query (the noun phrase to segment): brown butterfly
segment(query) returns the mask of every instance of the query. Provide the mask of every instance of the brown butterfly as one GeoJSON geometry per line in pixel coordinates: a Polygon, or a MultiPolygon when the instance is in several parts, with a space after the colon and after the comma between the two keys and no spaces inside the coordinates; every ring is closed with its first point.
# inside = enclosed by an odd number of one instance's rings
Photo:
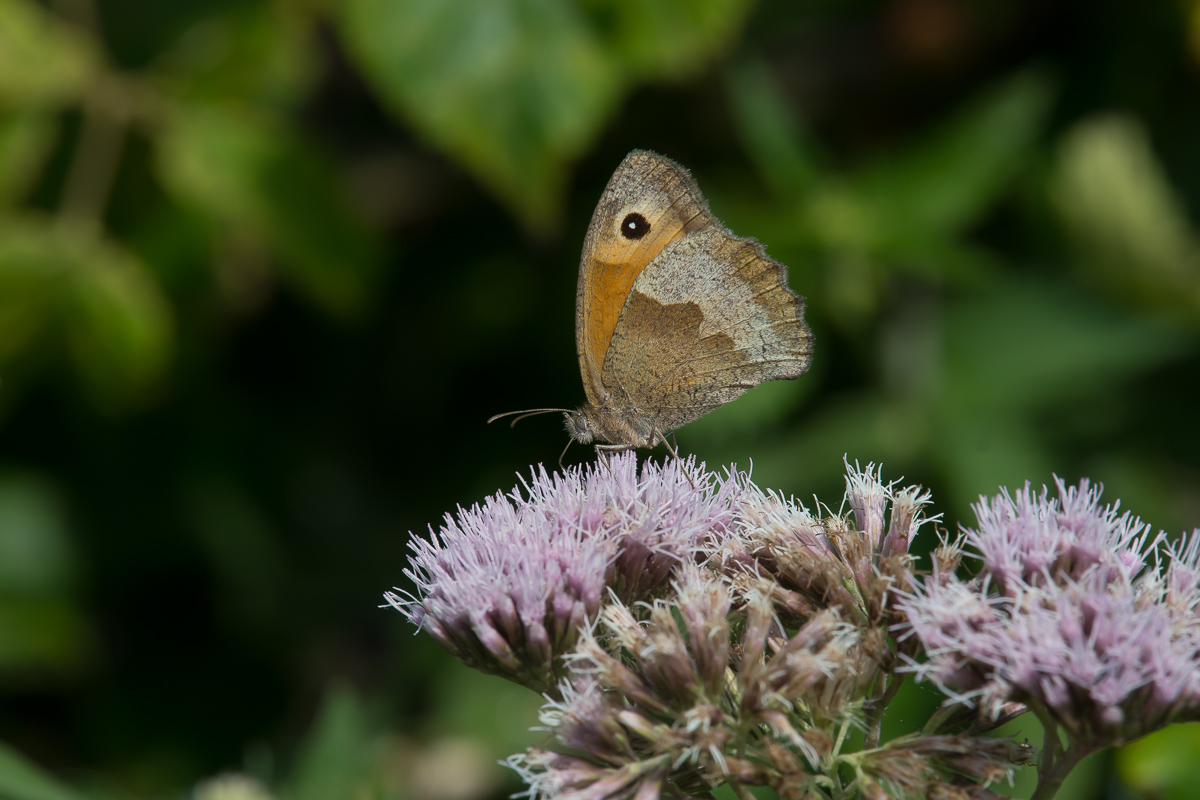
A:
{"type": "Polygon", "coordinates": [[[804,320],[804,299],[788,288],[786,266],[768,257],[756,240],[736,236],[715,218],[687,169],[664,157],[648,151],[632,151],[616,169],[595,209],[583,247],[576,301],[576,346],[587,402],[578,409],[535,409],[498,415],[488,421],[518,413],[512,424],[531,414],[562,410],[572,442],[596,443],[597,450],[620,450],[666,444],[666,434],[739,397],[746,390],[770,380],[798,378],[811,362],[812,335],[804,320]]]}

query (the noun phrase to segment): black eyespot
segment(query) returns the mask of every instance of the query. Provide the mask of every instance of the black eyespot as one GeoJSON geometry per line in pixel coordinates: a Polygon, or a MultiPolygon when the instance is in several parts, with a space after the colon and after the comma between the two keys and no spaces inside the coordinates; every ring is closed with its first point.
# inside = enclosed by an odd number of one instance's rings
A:
{"type": "Polygon", "coordinates": [[[641,239],[650,231],[651,225],[641,213],[633,212],[625,216],[620,227],[621,233],[625,238],[633,240],[641,239]]]}

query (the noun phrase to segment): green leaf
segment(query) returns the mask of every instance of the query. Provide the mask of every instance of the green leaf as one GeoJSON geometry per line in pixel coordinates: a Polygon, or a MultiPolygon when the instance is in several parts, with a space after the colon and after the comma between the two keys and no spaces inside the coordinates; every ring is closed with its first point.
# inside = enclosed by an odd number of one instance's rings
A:
{"type": "Polygon", "coordinates": [[[574,3],[557,0],[488,0],[345,0],[339,27],[362,71],[390,107],[406,119],[422,137],[466,166],[532,231],[547,231],[559,221],[567,165],[582,153],[614,107],[623,86],[620,65],[610,57],[574,3]]]}
{"type": "Polygon", "coordinates": [[[98,62],[93,42],[80,31],[64,23],[39,4],[28,0],[0,0],[0,107],[53,106],[75,99],[83,92],[97,68],[98,62]]]}
{"type": "Polygon", "coordinates": [[[67,255],[75,259],[79,269],[64,321],[69,349],[78,370],[95,397],[102,402],[112,401],[119,404],[148,389],[164,372],[173,348],[172,311],[143,264],[130,254],[108,243],[82,236],[67,255]]]}
{"type": "Polygon", "coordinates": [[[635,4],[610,0],[492,0],[481,4],[471,0],[344,0],[338,20],[340,31],[363,73],[387,103],[427,141],[450,155],[484,183],[532,232],[544,233],[555,228],[562,214],[562,196],[569,164],[583,153],[629,87],[638,80],[678,78],[696,72],[711,55],[738,35],[749,0],[644,0],[635,4]]]}
{"type": "Polygon", "coordinates": [[[1094,301],[1079,292],[1048,283],[1012,281],[948,308],[944,320],[945,361],[942,396],[947,405],[987,415],[1048,408],[1052,404],[1085,401],[1089,395],[1153,368],[1188,351],[1194,338],[1157,320],[1132,315],[1094,301]]]}
{"type": "Polygon", "coordinates": [[[158,139],[157,165],[160,178],[170,194],[208,219],[220,237],[251,240],[274,252],[281,274],[315,304],[333,315],[350,316],[362,310],[371,296],[378,265],[377,244],[343,197],[331,165],[318,151],[268,119],[239,108],[197,104],[177,106],[165,131],[158,139]]]}
{"type": "Polygon", "coordinates": [[[863,169],[854,180],[855,191],[873,208],[883,239],[901,242],[926,242],[957,233],[976,221],[995,201],[1028,158],[1032,145],[1044,122],[1052,95],[1051,82],[1040,72],[1024,72],[973,101],[901,153],[892,154],[877,165],[863,169]]]}
{"type": "MultiPolygon", "coordinates": [[[[964,505],[984,494],[993,494],[1002,486],[1017,487],[1027,481],[1050,482],[1055,465],[1053,456],[1028,419],[1018,414],[1007,415],[990,409],[957,406],[948,408],[927,408],[930,430],[928,458],[940,466],[939,471],[949,490],[947,499],[964,505]]],[[[966,513],[967,508],[961,507],[958,514],[966,513]]]]}
{"type": "MultiPolygon", "coordinates": [[[[0,669],[7,675],[19,675],[25,682],[59,681],[64,674],[77,673],[93,650],[94,634],[75,603],[66,597],[37,597],[33,598],[6,598],[0,605],[0,669]]],[[[8,798],[0,787],[0,797],[8,798]]]]}
{"type": "Polygon", "coordinates": [[[0,743],[0,796],[7,800],[82,800],[83,796],[63,784],[10,747],[0,743]]]}
{"type": "Polygon", "coordinates": [[[4,475],[0,480],[0,595],[51,595],[63,591],[68,584],[74,565],[74,556],[67,531],[62,500],[52,488],[37,480],[4,475]]]}
{"type": "Polygon", "coordinates": [[[0,208],[17,202],[30,190],[41,173],[42,168],[54,145],[57,137],[57,123],[50,114],[37,111],[28,111],[0,115],[0,208]]]}
{"type": "Polygon", "coordinates": [[[582,5],[598,24],[613,51],[631,75],[638,78],[677,79],[693,74],[716,52],[726,46],[739,34],[751,3],[746,0],[643,0],[633,3],[622,0],[584,0],[582,5]]]}
{"type": "Polygon", "coordinates": [[[1058,163],[1049,188],[1057,210],[1079,253],[1078,269],[1120,297],[1138,299],[1153,306],[1182,309],[1200,316],[1200,243],[1191,228],[1183,202],[1171,186],[1141,124],[1129,116],[1109,115],[1092,118],[1076,125],[1063,137],[1058,154],[1058,163]]]}
{"type": "Polygon", "coordinates": [[[173,345],[172,311],[143,264],[132,255],[88,228],[29,217],[5,221],[0,227],[0,363],[15,358],[47,338],[64,347],[93,399],[104,406],[140,401],[165,370],[173,345]]]}
{"type": "Polygon", "coordinates": [[[1200,722],[1172,725],[1122,747],[1116,753],[1115,764],[1117,774],[1125,786],[1142,796],[1160,798],[1164,800],[1184,800],[1195,796],[1195,787],[1200,784],[1200,722]]]}
{"type": "Polygon", "coordinates": [[[11,225],[0,226],[0,365],[4,365],[31,350],[52,323],[53,303],[68,270],[49,253],[52,246],[47,235],[19,227],[14,229],[11,225]]]}
{"type": "Polygon", "coordinates": [[[781,92],[765,63],[758,61],[747,61],[730,70],[727,79],[727,89],[737,127],[747,152],[753,160],[760,177],[782,198],[797,199],[814,185],[820,172],[818,155],[814,144],[808,140],[795,113],[781,92]]]}
{"type": "Polygon", "coordinates": [[[190,27],[154,65],[151,79],[172,97],[190,102],[228,102],[233,99],[276,108],[290,108],[299,104],[310,92],[320,75],[320,57],[314,42],[309,12],[298,4],[243,4],[209,14],[190,27]]]}
{"type": "Polygon", "coordinates": [[[301,752],[287,789],[282,795],[289,800],[325,800],[329,798],[347,798],[360,796],[357,792],[369,773],[371,748],[371,740],[361,703],[354,691],[346,686],[335,686],[328,691],[301,752]]]}
{"type": "Polygon", "coordinates": [[[816,387],[818,382],[811,374],[800,379],[771,381],[751,389],[735,403],[729,403],[714,410],[687,427],[679,436],[691,449],[694,443],[719,446],[754,438],[780,430],[785,417],[799,408],[816,387]]]}

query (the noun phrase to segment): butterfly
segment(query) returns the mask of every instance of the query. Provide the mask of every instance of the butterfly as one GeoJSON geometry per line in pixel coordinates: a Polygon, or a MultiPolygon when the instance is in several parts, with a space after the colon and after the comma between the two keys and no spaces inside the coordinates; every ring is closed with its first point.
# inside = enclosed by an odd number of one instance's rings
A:
{"type": "Polygon", "coordinates": [[[788,287],[786,266],[767,256],[760,242],[737,236],[716,219],[688,170],[671,160],[650,151],[633,151],[618,165],[594,211],[583,246],[576,300],[576,347],[587,403],[576,409],[534,409],[497,415],[488,421],[515,414],[514,423],[531,414],[562,411],[571,441],[594,443],[598,451],[652,447],[662,442],[672,449],[665,436],[766,381],[799,378],[810,366],[813,336],[804,319],[804,299],[788,287]]]}

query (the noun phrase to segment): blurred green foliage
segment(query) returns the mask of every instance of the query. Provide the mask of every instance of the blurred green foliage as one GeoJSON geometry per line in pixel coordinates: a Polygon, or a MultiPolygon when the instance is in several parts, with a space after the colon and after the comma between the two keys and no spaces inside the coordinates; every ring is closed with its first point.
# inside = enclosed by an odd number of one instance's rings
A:
{"type": "MultiPolygon", "coordinates": [[[[612,169],[630,148],[654,148],[690,167],[719,217],[787,264],[817,337],[813,369],[799,381],[765,385],[680,432],[679,446],[713,464],[751,461],[761,484],[835,501],[844,453],[929,486],[951,526],[978,495],[1008,485],[1090,475],[1125,506],[1173,534],[1200,524],[1200,429],[1195,410],[1200,370],[1200,5],[960,0],[826,0],[805,4],[735,0],[374,0],[151,3],[146,0],[0,0],[0,743],[0,798],[173,797],[193,787],[196,798],[400,797],[409,800],[480,800],[517,789],[495,760],[527,744],[538,698],[462,668],[376,603],[382,590],[403,580],[405,534],[514,481],[513,472],[556,458],[564,439],[557,423],[532,419],[516,431],[482,426],[491,413],[581,398],[572,345],[574,274],[587,219],[612,169]]],[[[1187,796],[1195,732],[1177,727],[1080,768],[1075,796],[1094,796],[1110,780],[1151,796],[1187,796]]],[[[915,720],[934,695],[919,689],[906,702],[915,720]]]]}
{"type": "Polygon", "coordinates": [[[425,138],[457,159],[490,188],[531,231],[544,233],[558,228],[568,165],[583,154],[623,95],[640,81],[683,77],[695,73],[736,34],[748,7],[748,0],[647,0],[634,4],[613,0],[587,0],[577,3],[554,0],[501,0],[481,5],[471,0],[346,0],[338,22],[371,85],[425,138]]]}

